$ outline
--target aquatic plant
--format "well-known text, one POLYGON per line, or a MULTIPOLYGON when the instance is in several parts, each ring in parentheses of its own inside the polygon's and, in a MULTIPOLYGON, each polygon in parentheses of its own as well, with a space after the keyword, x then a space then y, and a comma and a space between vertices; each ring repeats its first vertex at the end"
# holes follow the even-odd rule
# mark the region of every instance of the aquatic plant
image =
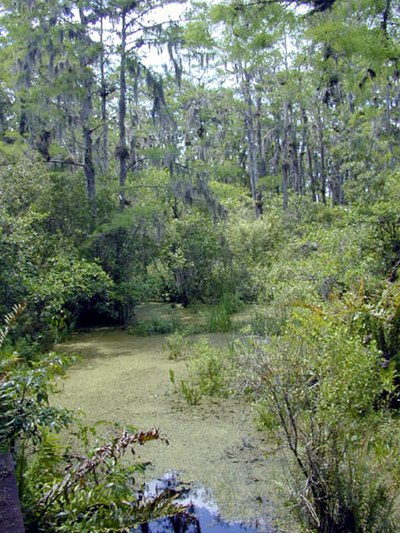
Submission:
POLYGON ((167 338, 163 346, 163 350, 168 351, 168 358, 172 360, 176 359, 180 357, 185 357, 189 352, 192 344, 190 340, 183 334, 176 331, 167 338))
POLYGON ((200 402, 203 395, 201 389, 197 383, 190 378, 189 379, 180 381, 180 389, 185 399, 189 405, 198 405, 200 402))

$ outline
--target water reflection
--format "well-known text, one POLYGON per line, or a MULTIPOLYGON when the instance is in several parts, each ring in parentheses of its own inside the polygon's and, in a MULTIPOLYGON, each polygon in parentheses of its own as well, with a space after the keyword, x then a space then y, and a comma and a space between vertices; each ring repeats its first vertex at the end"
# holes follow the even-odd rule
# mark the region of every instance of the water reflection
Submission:
POLYGON ((134 530, 134 533, 247 533, 258 533, 261 531, 240 523, 231 523, 223 521, 221 518, 210 513, 207 509, 193 506, 186 513, 182 513, 172 517, 168 517, 145 524, 143 524, 134 530))
POLYGON ((252 527, 239 522, 226 522, 220 517, 217 506, 208 490, 201 486, 180 483, 179 476, 176 472, 170 472, 161 479, 156 480, 149 484, 147 489, 148 495, 155 495, 161 491, 166 490, 180 494, 176 502, 187 506, 187 510, 172 517, 167 517, 141 525, 134 529, 131 533, 261 533, 275 533, 276 529, 263 525, 262 529, 256 527, 252 527))

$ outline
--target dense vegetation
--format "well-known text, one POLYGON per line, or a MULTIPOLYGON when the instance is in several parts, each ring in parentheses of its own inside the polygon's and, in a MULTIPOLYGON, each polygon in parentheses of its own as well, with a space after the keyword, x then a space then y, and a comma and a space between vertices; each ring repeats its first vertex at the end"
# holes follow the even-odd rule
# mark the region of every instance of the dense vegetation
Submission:
POLYGON ((129 446, 160 436, 156 433, 121 433, 100 458, 96 453, 70 465, 70 479, 62 478, 63 455, 52 433, 73 423, 71 413, 55 411, 47 403, 52 376, 66 365, 65 357, 42 354, 78 326, 121 324, 138 333, 134 308, 142 302, 156 300, 189 306, 200 303, 208 307, 208 330, 231 329, 231 315, 240 305, 258 303, 264 311, 241 333, 251 335, 225 357, 204 344, 192 351, 179 331, 168 341, 175 357, 188 350, 196 379, 181 386, 188 398, 196 401, 204 394, 244 393, 257 403, 261 425, 276 435, 293 460, 288 497, 304 528, 322 532, 388 532, 399 530, 398 414, 400 374, 400 226, 399 5, 393 0, 250 1, 192 2, 180 23, 167 17, 167 9, 179 10, 185 3, 117 0, 4 0, 0 17, 0 315, 5 318, 1 335, 0 398, 0 435, 2 447, 16 454, 22 501, 31 514, 28 519, 52 530, 82 531, 82 515, 87 518, 87 528, 117 528, 150 515, 135 505, 123 506, 136 498, 129 473, 117 461, 129 446), (155 67, 157 52, 166 56, 164 68, 155 67), (42 484, 28 484, 40 469, 42 484), (59 466, 59 472, 51 479, 49 464, 59 466), (77 490, 87 473, 87 492, 77 490))

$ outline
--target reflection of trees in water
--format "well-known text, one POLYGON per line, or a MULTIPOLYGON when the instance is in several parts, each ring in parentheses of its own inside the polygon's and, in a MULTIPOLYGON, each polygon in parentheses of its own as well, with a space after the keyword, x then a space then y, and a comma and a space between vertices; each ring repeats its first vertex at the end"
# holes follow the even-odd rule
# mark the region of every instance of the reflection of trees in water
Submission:
MULTIPOLYGON (((257 533, 258 529, 236 522, 231 523, 227 522, 219 515, 217 507, 211 496, 210 490, 203 486, 182 482, 179 478, 179 473, 173 470, 166 473, 161 477, 148 484, 144 493, 144 497, 149 496, 155 497, 166 493, 178 503, 184 506, 184 511, 172 516, 161 518, 157 520, 142 524, 130 533, 201 533, 203 526, 203 532, 217 533, 222 531, 232 533, 257 533)), ((275 529, 267 530, 273 533, 275 529)))
POLYGON ((176 515, 158 520, 154 522, 143 524, 136 529, 134 533, 201 533, 200 523, 197 517, 191 513, 189 508, 188 512, 180 513, 176 515))
MULTIPOLYGON (((172 516, 166 517, 147 523, 141 525, 132 533, 201 533, 200 521, 195 512, 195 507, 191 502, 187 507, 185 511, 172 516)), ((161 478, 157 479, 154 485, 150 483, 147 488, 149 494, 156 496, 167 491, 170 496, 180 503, 190 495, 194 496, 191 483, 182 483, 179 478, 179 474, 174 471, 169 471, 161 478)))

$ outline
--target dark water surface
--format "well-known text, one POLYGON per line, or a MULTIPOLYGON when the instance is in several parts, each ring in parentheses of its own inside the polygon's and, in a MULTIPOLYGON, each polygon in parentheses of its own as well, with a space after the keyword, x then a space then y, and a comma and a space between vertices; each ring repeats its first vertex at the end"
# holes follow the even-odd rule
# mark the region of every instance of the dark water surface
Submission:
POLYGON ((179 515, 175 517, 166 518, 155 521, 140 527, 134 530, 135 533, 260 533, 261 530, 252 528, 240 523, 226 522, 217 516, 213 515, 208 509, 194 506, 192 506, 187 515, 179 515))
POLYGON ((217 505, 212 498, 210 490, 200 485, 179 483, 179 475, 175 472, 169 472, 164 477, 148 484, 148 495, 154 495, 163 490, 167 490, 174 491, 181 495, 176 499, 177 503, 187 506, 187 511, 172 517, 163 518, 140 526, 133 531, 133 533, 262 533, 276 533, 277 529, 266 523, 251 526, 239 521, 226 521, 220 516, 217 505))

